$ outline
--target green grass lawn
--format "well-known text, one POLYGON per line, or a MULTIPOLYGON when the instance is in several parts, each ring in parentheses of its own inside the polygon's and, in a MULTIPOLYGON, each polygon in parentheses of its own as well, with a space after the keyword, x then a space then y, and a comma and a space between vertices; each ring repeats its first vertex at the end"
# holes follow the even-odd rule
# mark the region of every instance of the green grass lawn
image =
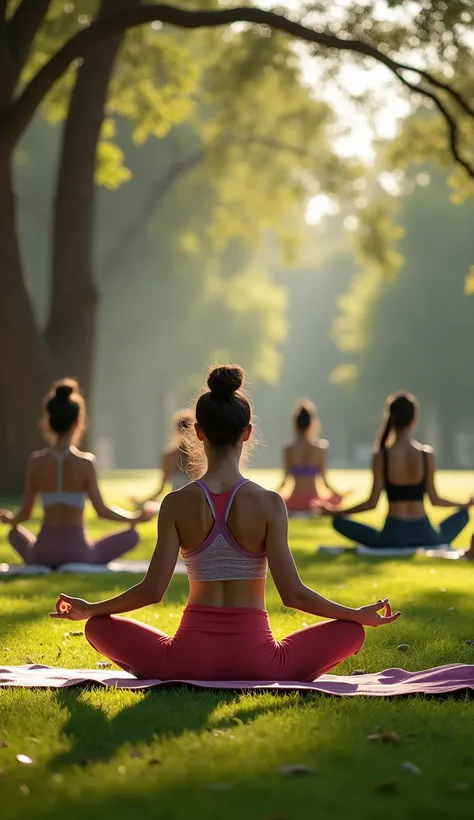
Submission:
MULTIPOLYGON (((119 818, 218 820, 297 820, 394 819, 472 818, 474 792, 473 703, 463 697, 432 700, 418 697, 387 701, 366 699, 338 700, 316 695, 286 695, 203 692, 181 689, 143 694, 88 689, 71 691, 0 690, 0 820, 64 816, 71 820, 102 818, 116 812, 119 818), (315 774, 296 777, 282 776, 280 768, 292 764, 307 764, 315 774), (398 733, 400 743, 369 741, 367 736, 382 729, 398 733), (418 765, 422 774, 413 774, 400 768, 405 761, 418 765), (15 762, 16 754, 30 755, 34 764, 27 766, 15 762)), ((464 642, 474 638, 474 565, 421 558, 391 560, 317 556, 316 544, 340 542, 327 519, 291 523, 291 545, 304 581, 328 596, 354 606, 388 595, 404 616, 391 627, 369 631, 362 653, 339 668, 344 673, 359 669, 370 671, 401 665, 412 670, 452 662, 474 663, 474 649, 464 642), (408 642, 410 650, 401 656, 396 647, 408 642)), ((135 580, 131 576, 57 576, 0 580, 0 665, 39 663, 68 667, 95 667, 98 657, 80 636, 67 635, 84 625, 47 619, 60 591, 95 599, 114 594, 135 580)), ((186 578, 175 577, 164 604, 136 613, 136 618, 174 633, 188 592, 186 578)), ((124 503, 127 494, 145 492, 153 483, 152 473, 119 474, 106 479, 106 497, 124 503)), ((276 637, 314 620, 310 616, 284 609, 270 581, 267 603, 276 637)), ((470 475, 442 474, 440 488, 454 495, 471 493, 470 475)), ((363 493, 369 479, 366 474, 336 473, 333 481, 363 493)), ((142 539, 135 557, 149 557, 154 544, 155 521, 141 527, 142 539)), ((1 530, 0 562, 16 560, 1 530)), ((90 517, 90 531, 95 535, 113 528, 90 517)), ((256 477, 269 487, 277 481, 275 473, 256 477)), ((365 517, 377 523, 382 517, 382 510, 365 517)), ((465 532, 458 542, 467 545, 471 532, 465 532)))

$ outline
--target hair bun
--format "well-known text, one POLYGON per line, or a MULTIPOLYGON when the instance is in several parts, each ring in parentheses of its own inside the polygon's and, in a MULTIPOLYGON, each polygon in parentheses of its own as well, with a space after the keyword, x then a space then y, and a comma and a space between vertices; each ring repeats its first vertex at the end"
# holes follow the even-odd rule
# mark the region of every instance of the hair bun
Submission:
POLYGON ((245 378, 243 369, 237 365, 226 365, 214 368, 210 373, 207 380, 207 384, 211 393, 217 398, 226 399, 230 399, 236 391, 242 387, 245 378))
POLYGON ((66 402, 73 393, 74 389, 71 385, 67 384, 62 384, 57 387, 55 391, 55 398, 59 401, 66 402))

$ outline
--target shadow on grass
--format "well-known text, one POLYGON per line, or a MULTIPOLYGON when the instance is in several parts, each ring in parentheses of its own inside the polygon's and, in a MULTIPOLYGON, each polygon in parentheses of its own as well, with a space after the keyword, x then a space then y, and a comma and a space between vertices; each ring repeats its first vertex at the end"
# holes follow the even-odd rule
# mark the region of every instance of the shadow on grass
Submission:
MULTIPOLYGON (((280 695, 274 694, 269 702, 259 704, 256 700, 250 708, 233 709, 232 715, 214 719, 210 723, 210 717, 217 707, 242 700, 243 694, 225 691, 197 691, 183 686, 157 692, 150 691, 136 695, 136 702, 124 708, 115 716, 110 719, 104 711, 87 702, 80 691, 58 691, 54 695, 58 703, 69 712, 70 718, 62 730, 72 746, 69 751, 51 760, 50 768, 54 770, 76 764, 83 765, 111 759, 121 747, 165 741, 173 737, 179 737, 189 732, 199 733, 206 729, 214 732, 252 723, 261 715, 284 710, 285 706, 280 695)), ((291 696, 285 695, 287 709, 293 708, 299 695, 291 696)), ((146 758, 146 751, 140 750, 139 755, 146 758)))

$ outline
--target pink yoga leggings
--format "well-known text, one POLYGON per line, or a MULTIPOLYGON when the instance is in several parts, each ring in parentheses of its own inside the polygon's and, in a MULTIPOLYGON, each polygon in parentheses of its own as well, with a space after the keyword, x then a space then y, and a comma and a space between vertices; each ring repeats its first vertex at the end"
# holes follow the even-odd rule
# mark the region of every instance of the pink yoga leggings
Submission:
POLYGON ((9 542, 26 564, 38 564, 54 568, 67 563, 78 563, 105 564, 117 559, 135 547, 139 540, 139 535, 134 529, 130 528, 104 537, 94 542, 89 541, 82 524, 57 526, 43 525, 37 537, 24 527, 18 527, 11 530, 9 534, 9 542))
POLYGON ((278 642, 272 635, 266 611, 252 608, 219 608, 188 605, 175 637, 171 637, 160 631, 137 621, 115 616, 95 616, 86 623, 85 634, 91 645, 99 652, 127 671, 142 679, 228 681, 311 681, 359 651, 364 641, 364 630, 361 625, 347 621, 327 621, 298 630, 278 642))

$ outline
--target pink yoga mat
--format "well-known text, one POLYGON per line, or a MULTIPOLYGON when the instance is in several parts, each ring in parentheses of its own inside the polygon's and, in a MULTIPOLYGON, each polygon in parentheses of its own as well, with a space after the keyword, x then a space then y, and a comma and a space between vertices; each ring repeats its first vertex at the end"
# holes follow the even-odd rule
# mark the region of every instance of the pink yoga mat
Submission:
POLYGON ((89 684, 107 687, 135 690, 150 689, 181 684, 207 689, 254 690, 317 692, 337 696, 354 696, 389 697, 419 693, 431 695, 439 695, 462 690, 474 690, 474 665, 453 664, 416 672, 411 672, 396 668, 374 673, 352 676, 324 675, 315 682, 241 681, 177 681, 139 680, 127 673, 116 670, 69 670, 38 665, 6 667, 0 668, 0 687, 53 688, 63 688, 89 684))

